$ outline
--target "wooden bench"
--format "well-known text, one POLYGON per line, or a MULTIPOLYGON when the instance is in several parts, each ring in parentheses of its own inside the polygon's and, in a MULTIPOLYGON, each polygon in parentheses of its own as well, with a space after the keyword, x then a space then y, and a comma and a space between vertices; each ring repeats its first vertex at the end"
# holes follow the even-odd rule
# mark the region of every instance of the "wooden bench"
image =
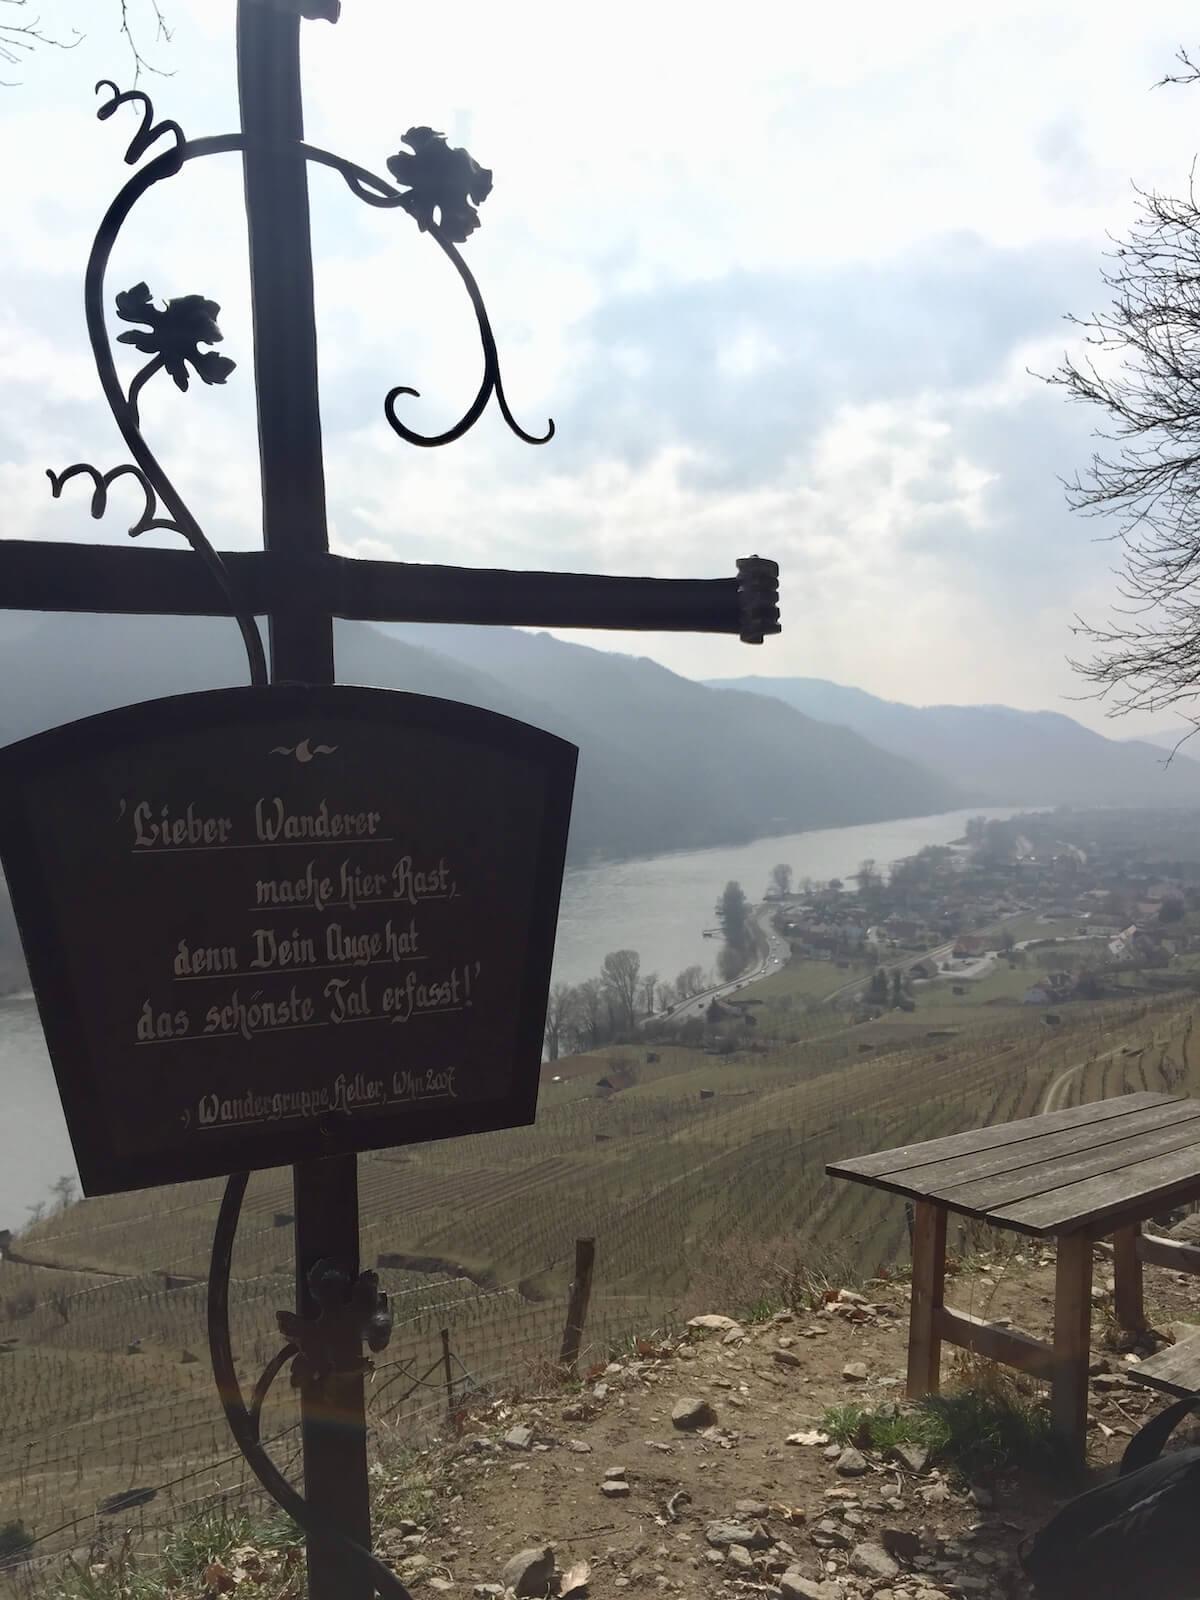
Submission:
POLYGON ((1179 1397, 1200 1396, 1200 1328, 1195 1335, 1166 1348, 1151 1358, 1126 1368, 1125 1375, 1128 1379, 1179 1397))
POLYGON ((911 1398, 938 1391, 942 1342, 952 1343, 1050 1382, 1053 1425, 1080 1458, 1085 1444, 1090 1349, 1093 1242, 1112 1237, 1117 1322, 1130 1331, 1143 1328, 1142 1267, 1144 1261, 1200 1272, 1200 1249, 1141 1233, 1141 1222, 1161 1211, 1200 1197, 1200 1100, 1146 1091, 829 1164, 829 1174, 894 1192, 914 1202, 912 1238, 913 1261, 907 1391, 911 1398), (990 1225, 1057 1242, 1053 1342, 1047 1342, 949 1308, 944 1303, 946 1222, 953 1211, 990 1225))

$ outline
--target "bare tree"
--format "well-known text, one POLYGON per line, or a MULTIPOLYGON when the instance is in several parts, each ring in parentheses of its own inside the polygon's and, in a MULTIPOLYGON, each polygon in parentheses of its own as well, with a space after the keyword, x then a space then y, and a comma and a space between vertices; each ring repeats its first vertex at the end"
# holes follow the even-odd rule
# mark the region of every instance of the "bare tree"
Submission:
POLYGON ((697 964, 684 969, 678 974, 675 984, 675 989, 680 1000, 686 1000, 700 993, 704 987, 703 969, 697 964))
POLYGON ((595 1049, 601 1041, 606 1017, 604 989, 599 979, 594 977, 584 981, 577 987, 578 1005, 578 1018, 576 1024, 581 1044, 588 1049, 595 1049))
MULTIPOLYGON (((28 0, 0 0, 0 63, 23 68, 30 54, 45 48, 64 50, 75 48, 85 36, 76 28, 63 33, 44 23, 40 12, 30 12, 28 0)), ((143 71, 160 74, 165 71, 146 58, 139 40, 144 36, 131 12, 139 8, 139 0, 112 0, 113 14, 119 17, 119 30, 132 56, 135 84, 143 71)), ((155 44, 169 44, 172 35, 159 0, 141 0, 153 25, 155 44)), ((0 85, 14 87, 13 80, 0 79, 0 85)))
POLYGON ((778 863, 771 869, 770 883, 780 898, 786 898, 791 894, 792 882, 792 869, 790 865, 785 863, 778 863))
POLYGON ((70 1174, 66 1174, 59 1177, 51 1186, 51 1190, 57 1201, 57 1209, 64 1212, 74 1202, 76 1195, 76 1178, 70 1174))
POLYGON ((658 973, 648 973, 641 978, 641 988, 642 1010, 647 1015, 653 1015, 656 1009, 656 1000, 658 993, 658 973))
POLYGON ((563 1042, 571 1030, 579 1014, 579 996, 572 986, 560 982, 553 985, 548 997, 545 1032, 545 1038, 548 1057, 551 1062, 558 1060, 563 1042))
MULTIPOLYGON (((1200 694, 1200 433, 1200 208, 1194 163, 1186 191, 1178 197, 1138 188, 1136 218, 1126 238, 1116 241, 1101 274, 1112 303, 1100 313, 1067 319, 1083 335, 1084 351, 1078 358, 1069 355, 1047 381, 1104 414, 1095 436, 1100 441, 1087 468, 1067 484, 1068 502, 1085 515, 1116 517, 1118 602, 1108 623, 1099 627, 1077 618, 1075 631, 1097 647, 1091 658, 1071 663, 1115 714, 1136 710, 1157 712, 1200 694)), ((1181 70, 1162 83, 1200 82, 1200 68, 1181 50, 1181 70)))
POLYGON ((601 977, 612 1004, 614 1019, 618 1026, 632 1030, 635 1021, 640 965, 640 956, 636 951, 624 949, 608 953, 604 958, 601 977))

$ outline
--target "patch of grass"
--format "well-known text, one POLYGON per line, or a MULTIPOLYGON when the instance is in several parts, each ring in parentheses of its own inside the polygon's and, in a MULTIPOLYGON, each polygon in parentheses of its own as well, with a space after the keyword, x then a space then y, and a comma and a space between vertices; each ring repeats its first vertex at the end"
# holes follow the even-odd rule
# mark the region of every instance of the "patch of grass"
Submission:
POLYGON ((849 1403, 826 1411, 820 1426, 834 1441, 884 1453, 901 1444, 916 1444, 928 1449, 931 1458, 969 1477, 1009 1467, 1052 1469, 1062 1464, 1061 1447, 1051 1428, 1049 1413, 1039 1402, 1025 1398, 1005 1385, 988 1385, 928 1396, 910 1406, 886 1405, 874 1408, 849 1403))
POLYGON ((770 1004, 793 998, 820 1000, 835 991, 855 982, 866 983, 875 967, 869 962, 851 962, 842 968, 834 961, 828 961, 793 957, 786 965, 746 988, 737 998, 756 998, 770 1004))
POLYGON ((281 1515, 265 1516, 240 1508, 211 1507, 201 1511, 172 1533, 160 1554, 137 1554, 128 1533, 116 1544, 96 1546, 84 1560, 70 1559, 55 1581, 54 1600, 162 1600, 168 1596, 215 1592, 226 1573, 240 1600, 274 1600, 283 1593, 300 1594, 303 1535, 291 1520, 281 1515))
POLYGON ((823 1304, 827 1291, 858 1286, 863 1275, 846 1249, 834 1244, 819 1243, 792 1235, 764 1239, 743 1233, 728 1236, 709 1251, 704 1281, 693 1288, 693 1296, 706 1310, 718 1309, 734 1316, 743 1323, 762 1323, 779 1311, 814 1311, 823 1304))
POLYGON ((377 1431, 378 1462, 372 1468, 372 1516, 377 1527, 384 1528, 403 1520, 424 1523, 428 1518, 435 1488, 429 1453, 413 1447, 402 1435, 398 1428, 377 1431))
POLYGON ((163 1568, 172 1584, 182 1585, 215 1560, 226 1562, 235 1550, 256 1550, 266 1559, 277 1561, 302 1548, 305 1537, 298 1526, 282 1513, 263 1515, 241 1508, 216 1508, 202 1513, 173 1532, 163 1552, 163 1568))
POLYGON ((782 1302, 765 1294, 745 1306, 742 1318, 743 1323, 749 1325, 757 1325, 769 1321, 776 1312, 783 1308, 782 1302))
POLYGON ((885 1453, 898 1445, 907 1443, 924 1445, 932 1451, 935 1444, 930 1418, 915 1409, 910 1410, 895 1406, 868 1407, 857 1403, 849 1403, 828 1409, 821 1419, 820 1428, 836 1443, 885 1453))

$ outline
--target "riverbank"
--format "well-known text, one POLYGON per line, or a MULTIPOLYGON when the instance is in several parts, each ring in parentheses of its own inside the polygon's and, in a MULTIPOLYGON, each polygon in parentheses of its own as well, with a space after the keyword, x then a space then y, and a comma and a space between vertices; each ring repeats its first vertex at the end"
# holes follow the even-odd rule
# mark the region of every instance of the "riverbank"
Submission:
MULTIPOLYGON (((890 822, 767 837, 737 847, 720 847, 569 870, 564 879, 556 947, 554 979, 576 984, 600 971, 606 953, 622 948, 639 951, 643 976, 655 972, 666 982, 686 967, 698 964, 707 972, 715 963, 721 944, 702 935, 714 923, 714 902, 729 879, 740 881, 752 902, 762 898, 774 863, 787 861, 796 879, 847 877, 868 857, 884 867, 931 844, 942 844, 962 836, 970 815, 1003 818, 1018 814, 1018 808, 995 808, 982 812, 964 810, 890 822)), ((70 1145, 36 1009, 27 989, 14 996, 0 998, 0 1082, 4 1084, 6 1113, 0 1134, 0 1226, 14 1228, 24 1223, 27 1208, 46 1198, 57 1177, 75 1171, 70 1145)))
POLYGON ((866 858, 884 868, 933 844, 946 844, 963 837, 968 819, 978 815, 1003 820, 1029 808, 995 807, 957 811, 844 828, 824 828, 758 839, 744 845, 675 852, 638 860, 568 870, 564 880, 555 953, 555 980, 576 985, 600 970, 606 952, 623 947, 639 951, 643 973, 655 972, 665 981, 695 963, 707 970, 714 965, 720 942, 702 936, 714 923, 714 902, 730 878, 739 882, 752 902, 762 899, 775 863, 789 863, 795 880, 849 878, 866 858))

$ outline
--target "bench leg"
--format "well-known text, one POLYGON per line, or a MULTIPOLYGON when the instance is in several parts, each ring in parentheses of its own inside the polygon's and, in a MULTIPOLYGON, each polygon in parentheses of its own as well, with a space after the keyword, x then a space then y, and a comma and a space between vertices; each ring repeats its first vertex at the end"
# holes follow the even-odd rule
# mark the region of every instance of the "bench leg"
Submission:
POLYGON ((1143 1267, 1139 1247, 1140 1225, 1134 1224, 1116 1231, 1113 1236, 1114 1266, 1114 1310, 1118 1326, 1126 1331, 1139 1332, 1146 1328, 1143 1298, 1143 1267))
POLYGON ((912 1286, 907 1381, 907 1394, 911 1399, 939 1391, 941 1339, 935 1330, 935 1315, 943 1307, 947 1213, 945 1209, 926 1201, 917 1201, 912 1236, 912 1286))
POLYGON ((1054 1367, 1051 1405, 1054 1428, 1078 1462, 1082 1462, 1085 1455, 1091 1320, 1092 1246, 1090 1238, 1081 1234, 1069 1234, 1058 1238, 1054 1330, 1054 1367))

